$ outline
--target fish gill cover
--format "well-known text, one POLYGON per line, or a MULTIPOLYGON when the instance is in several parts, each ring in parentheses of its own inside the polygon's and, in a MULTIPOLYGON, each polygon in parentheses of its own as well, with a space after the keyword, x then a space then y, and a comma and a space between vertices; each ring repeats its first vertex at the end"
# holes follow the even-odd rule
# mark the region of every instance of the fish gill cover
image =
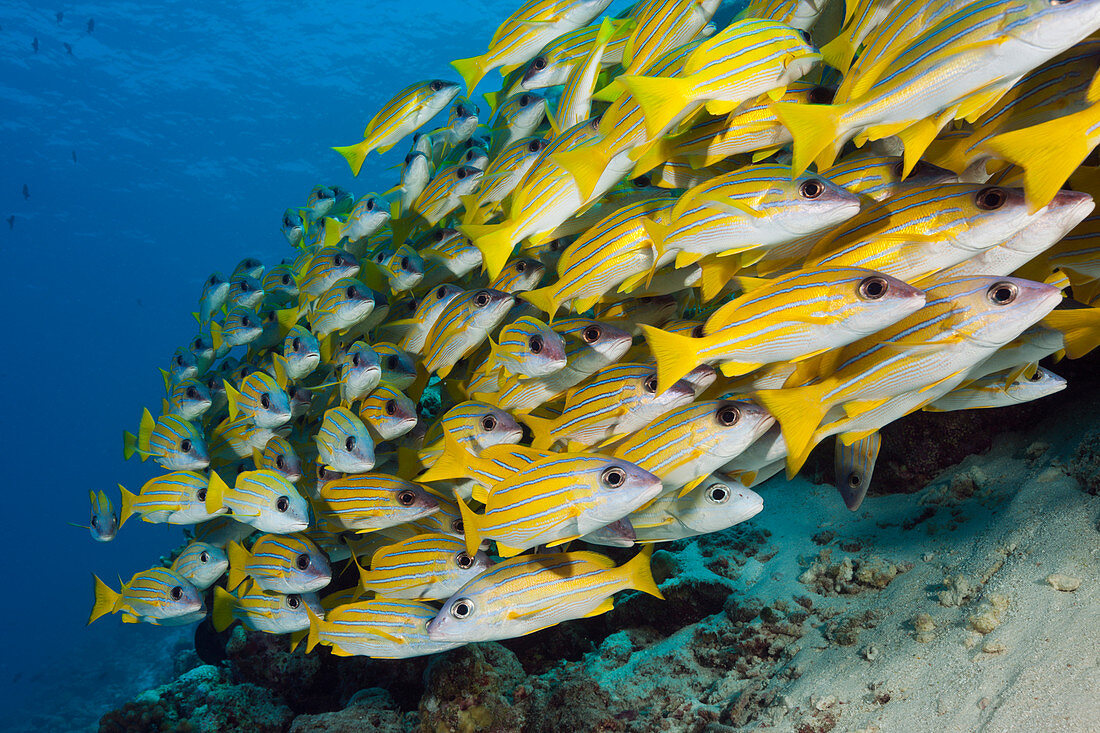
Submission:
MULTIPOLYGON (((376 171, 362 191, 324 181, 272 209, 270 229, 286 239, 281 257, 223 253, 193 301, 194 333, 162 363, 163 399, 138 410, 122 441, 123 457, 159 467, 134 486, 91 493, 90 535, 106 543, 138 522, 185 526, 188 541, 125 580, 95 577, 89 623, 113 614, 126 623, 198 627, 207 639, 236 625, 280 638, 276 648, 301 653, 400 660, 528 634, 611 611, 618 593, 637 590, 659 600, 683 587, 674 569, 650 566, 654 547, 722 532, 763 512, 776 485, 798 474, 820 442, 834 445, 836 501, 859 510, 893 424, 913 414, 1014 406, 1059 392, 1068 382, 1037 363, 1048 356, 1080 358, 1100 344, 1100 275, 1091 216, 1098 178, 1088 159, 1097 141, 1100 1, 859 3, 762 2, 718 17, 718 2, 651 0, 612 12, 609 0, 531 0, 502 20, 483 52, 421 79, 400 79, 389 100, 363 116, 362 140, 333 146, 360 181, 374 155, 408 149, 396 170, 376 171)), ((831 569, 824 557, 814 574, 882 587, 906 567, 831 569)), ((458 721, 468 729, 511 726, 487 711, 458 721)), ((655 626, 662 611, 656 600, 640 605, 655 626)), ((469 664, 497 667, 474 650, 469 664)))

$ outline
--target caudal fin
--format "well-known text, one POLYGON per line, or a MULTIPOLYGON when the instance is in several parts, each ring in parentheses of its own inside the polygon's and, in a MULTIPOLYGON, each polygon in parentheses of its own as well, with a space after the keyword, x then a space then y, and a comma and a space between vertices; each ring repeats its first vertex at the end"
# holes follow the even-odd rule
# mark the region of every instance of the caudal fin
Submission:
POLYGON ((640 324, 651 352, 657 364, 658 394, 663 393, 692 370, 699 365, 698 357, 700 344, 700 339, 666 331, 644 324, 640 324))
POLYGON ((244 582, 247 576, 246 566, 250 558, 250 552, 237 542, 231 542, 226 545, 226 552, 229 563, 227 586, 230 590, 234 590, 244 582))
POLYGON ((553 159, 562 168, 572 175, 582 201, 586 202, 592 196, 599 181, 610 161, 609 157, 601 145, 586 145, 575 149, 564 151, 554 154, 553 159))
POLYGON ((1066 355, 1072 359, 1080 358, 1100 345, 1100 308, 1056 310, 1051 312, 1043 319, 1042 323, 1063 333, 1066 355))
POLYGON ((664 598, 652 574, 651 565, 651 557, 653 550, 653 545, 647 545, 639 553, 621 567, 629 583, 629 587, 663 600, 664 598))
POLYGON ((224 506, 224 498, 225 494, 228 490, 228 486, 215 471, 211 471, 205 501, 205 507, 208 514, 215 514, 221 512, 224 506))
POLYGON ((360 170, 365 159, 371 148, 368 139, 351 146, 333 147, 334 150, 342 155, 347 161, 354 175, 358 176, 360 170))
POLYGON ((106 614, 113 613, 116 609, 121 596, 110 588, 101 580, 97 576, 93 575, 94 581, 94 594, 95 598, 93 607, 88 622, 89 625, 96 620, 106 614))
POLYGON ((150 446, 151 436, 155 426, 155 422, 149 410, 145 408, 142 416, 136 441, 137 449, 141 456, 142 461, 146 460, 150 453, 150 446))
POLYGON ((134 513, 134 504, 138 497, 134 494, 126 489, 122 484, 118 484, 121 494, 121 502, 119 528, 121 528, 134 513))
POLYGON ((458 59, 451 62, 452 67, 461 75, 466 86, 466 97, 472 97, 473 92, 477 85, 481 80, 486 72, 484 60, 482 56, 478 56, 469 58, 458 59))
POLYGON ((627 75, 622 75, 616 79, 637 101, 643 112, 647 131, 651 138, 657 138, 692 101, 691 94, 692 83, 689 79, 627 75))
POLYGON ((557 287, 553 285, 519 293, 519 297, 527 301, 544 312, 548 314, 547 324, 552 324, 555 316, 560 304, 556 298, 557 292, 557 287))
POLYGON ((788 449, 788 475, 792 476, 798 472, 808 455, 815 433, 828 411, 829 405, 823 403, 818 385, 809 385, 804 387, 781 389, 761 390, 753 393, 753 398, 779 421, 783 437, 788 449))
POLYGON ((521 416, 520 420, 531 429, 533 435, 532 448, 539 450, 548 450, 556 440, 553 434, 553 429, 555 425, 555 421, 549 419, 536 417, 529 414, 521 416))
POLYGON ((317 644, 319 643, 323 620, 307 605, 306 610, 309 621, 309 626, 306 649, 307 653, 312 651, 317 644))
POLYGON ((220 632, 224 631, 231 626, 234 620, 233 612, 238 603, 237 598, 220 586, 215 586, 214 591, 212 609, 212 623, 216 631, 220 632))
POLYGON ((478 551, 481 543, 481 539, 478 527, 479 519, 478 515, 473 512, 462 498, 456 495, 455 497, 460 513, 463 524, 464 537, 468 553, 472 558, 478 551))
POLYGON ((496 280, 511 254, 515 243, 512 228, 503 224, 483 225, 475 225, 471 224, 458 227, 482 253, 483 267, 487 274, 490 281, 496 280))
POLYGON ((772 103, 771 108, 781 122, 792 134, 793 142, 792 176, 796 177, 806 171, 814 160, 818 160, 819 167, 831 165, 837 148, 844 142, 841 138, 840 125, 840 105, 817 105, 790 103, 772 103))

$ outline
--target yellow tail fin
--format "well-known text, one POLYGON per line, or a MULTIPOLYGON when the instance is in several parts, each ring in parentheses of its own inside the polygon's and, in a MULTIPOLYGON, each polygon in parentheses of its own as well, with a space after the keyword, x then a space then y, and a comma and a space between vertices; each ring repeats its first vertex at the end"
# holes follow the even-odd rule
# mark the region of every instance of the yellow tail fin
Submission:
POLYGON ((1056 310, 1051 312, 1043 319, 1043 323, 1063 333, 1066 355, 1072 359, 1080 358, 1100 345, 1100 308, 1088 308, 1086 309, 1056 310))
POLYGON ((464 536, 468 553, 472 557, 478 552, 481 542, 478 526, 479 517, 470 509, 464 500, 456 495, 455 499, 459 508, 463 526, 464 536))
POLYGON ((557 289, 555 285, 545 287, 519 293, 519 297, 527 301, 544 312, 548 314, 547 324, 552 324, 557 311, 560 305, 555 296, 557 295, 557 289))
POLYGON ((205 507, 208 514, 214 514, 219 512, 224 506, 224 495, 228 491, 228 487, 218 474, 211 470, 205 502, 205 507))
POLYGON ((229 416, 231 421, 236 421, 239 410, 238 402, 240 398, 240 392, 227 380, 223 380, 224 387, 226 392, 229 416))
POLYGON ((231 591, 240 586, 247 579, 247 574, 246 567, 251 556, 248 550, 236 542, 229 542, 226 547, 226 552, 229 562, 227 586, 231 591))
POLYGON ((150 452, 150 441, 152 433, 155 427, 155 422, 149 410, 145 408, 142 416, 136 441, 137 445, 137 449, 141 454, 141 460, 145 461, 150 452))
POLYGON ((420 476, 417 480, 422 483, 463 478, 467 475, 469 466, 474 457, 463 448, 458 443, 450 432, 445 431, 443 435, 444 447, 443 451, 427 471, 420 476))
POLYGON ((849 37, 845 34, 841 34, 821 47, 820 51, 825 62, 835 69, 845 72, 850 68, 856 52, 856 48, 849 37))
MULTIPOLYGON (((124 460, 129 460, 137 450, 137 436, 136 436, 128 431, 124 431, 123 442, 123 448, 124 460)), ((143 456, 141 460, 145 460, 143 456)))
POLYGON ((336 147, 332 149, 341 154, 347 161, 352 171, 353 175, 358 176, 359 172, 366 157, 370 150, 370 144, 368 140, 364 140, 361 142, 350 146, 336 147))
POLYGON ((651 570, 651 557, 653 550, 653 545, 647 545, 634 557, 621 567, 632 589, 639 590, 664 601, 664 597, 658 587, 651 570))
POLYGON ((466 86, 466 96, 471 97, 474 90, 485 74, 484 61, 482 56, 478 56, 469 58, 459 59, 451 62, 452 67, 462 76, 466 86))
POLYGON ((512 228, 503 224, 481 225, 468 224, 458 227, 482 253, 483 263, 483 268, 491 281, 495 280, 500 274, 512 253, 515 243, 512 228))
POLYGON ((320 633, 323 621, 307 604, 306 610, 309 621, 309 627, 307 639, 306 652, 310 652, 316 647, 320 640, 320 633))
POLYGON ((1024 168, 1024 186, 1030 211, 1034 212, 1049 202, 1091 151, 1094 143, 1089 140, 1088 130, 1096 123, 1098 110, 1095 106, 1073 114, 1030 127, 997 135, 981 146, 998 157, 1024 168))
POLYGON ((115 612, 121 596, 110 588, 101 580, 97 576, 93 575, 94 581, 94 604, 88 622, 89 625, 96 620, 104 615, 115 612))
POLYGON ((519 419, 530 428, 533 434, 532 448, 539 450, 548 450, 556 440, 552 433, 555 426, 555 421, 526 414, 519 419))
POLYGON ((793 476, 801 467, 813 446, 814 435, 823 420, 830 406, 823 403, 821 396, 822 390, 819 385, 809 385, 804 387, 781 389, 761 390, 753 393, 753 398, 777 419, 780 425, 783 437, 788 449, 788 475, 793 476))
POLYGON ((827 160, 830 165, 835 155, 836 149, 842 142, 839 126, 841 106, 837 105, 817 105, 786 103, 772 103, 771 108, 782 123, 792 134, 794 142, 793 147, 792 176, 798 176, 808 169, 811 163, 817 158, 820 167, 823 161, 827 160))
POLYGON ((233 613, 238 603, 237 598, 220 586, 215 586, 214 591, 212 609, 212 622, 216 631, 220 632, 224 631, 231 626, 235 619, 233 613))
POLYGON ((134 494, 126 489, 122 484, 118 484, 121 494, 121 502, 119 526, 120 529, 134 513, 134 504, 138 497, 134 494))
POLYGON ((692 103, 691 90, 693 85, 690 79, 623 75, 616 79, 636 100, 643 111, 647 131, 652 138, 657 138, 674 119, 679 114, 692 103))
POLYGON ((585 145, 574 149, 555 153, 553 157, 556 163, 573 176, 582 201, 587 202, 593 194, 600 178, 611 160, 601 145, 585 145))
POLYGON ((221 324, 212 321, 210 324, 212 343, 216 351, 221 351, 223 344, 223 330, 221 324))
POLYGON ((691 337, 669 332, 644 324, 640 324, 644 332, 646 340, 657 364, 658 380, 658 394, 663 393, 697 366, 700 340, 691 337))

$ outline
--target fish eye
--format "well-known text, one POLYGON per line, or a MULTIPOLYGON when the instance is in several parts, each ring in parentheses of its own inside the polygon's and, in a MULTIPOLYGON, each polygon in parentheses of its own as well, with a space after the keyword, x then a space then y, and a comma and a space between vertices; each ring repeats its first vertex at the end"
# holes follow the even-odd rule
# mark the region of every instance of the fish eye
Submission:
POLYGON ((387 357, 386 364, 386 368, 391 371, 396 371, 399 365, 398 359, 396 355, 391 355, 387 357))
POLYGON ((361 361, 360 354, 356 353, 356 354, 352 355, 351 362, 354 367, 360 367, 361 361))
POLYGON ((346 290, 346 297, 349 299, 354 299, 356 296, 356 290, 354 286, 349 286, 346 290))
POLYGON ((446 289, 444 286, 440 286, 436 292, 436 296, 439 301, 444 298, 446 294, 446 289))
POLYGON ((631 183, 637 188, 645 188, 651 185, 651 178, 647 175, 637 176, 631 183))
POLYGON ((200 350, 203 346, 201 338, 197 337, 193 340, 191 346, 192 350, 200 350))
POLYGON ((904 171, 904 166, 903 161, 899 161, 891 166, 892 175, 896 178, 901 179, 904 171))
POLYGON ((298 351, 301 349, 302 345, 300 337, 295 337, 292 341, 292 351, 298 351))
POLYGON ((94 528, 98 527, 98 517, 94 514, 92 514, 91 519, 91 526, 94 528))
POLYGON ((170 589, 170 596, 172 600, 177 601, 181 600, 183 596, 183 590, 181 586, 175 586, 170 589))
POLYGON ((456 175, 459 180, 464 179, 468 174, 467 168, 460 168, 456 171, 456 175))
POLYGON ((183 365, 183 359, 181 355, 177 355, 175 358, 175 362, 178 366, 182 367, 183 365))
POLYGON ((192 448, 192 440, 185 438, 180 443, 180 450, 185 453, 191 452, 192 448))
POLYGON ((373 211, 374 207, 374 199, 370 197, 365 203, 365 208, 369 211, 373 211))
POLYGON ((437 80, 430 82, 430 89, 436 92, 441 90, 444 86, 442 81, 437 80))
POLYGON ((251 319, 247 316, 241 316, 241 322, 242 326, 247 327, 251 327, 251 319))
POLYGON ((218 282, 216 277, 215 275, 211 275, 208 281, 209 285, 214 285, 218 282))
POLYGON ((586 327, 582 333, 583 339, 588 343, 594 343, 600 339, 601 335, 601 329, 597 326, 593 325, 586 327))
MULTIPOLYGON (((413 160, 415 156, 414 153, 410 153, 405 156, 404 162, 407 166, 413 160)), ((416 139, 414 136, 414 140, 416 139)))
POLYGON ((197 500, 201 502, 205 502, 207 494, 207 490, 205 487, 197 490, 196 496, 197 500))
POLYGON ((643 385, 645 390, 650 393, 656 393, 658 384, 657 375, 651 375, 647 377, 643 385))
POLYGON ((403 490, 397 495, 398 502, 403 506, 411 506, 415 503, 416 496, 414 492, 409 490, 403 490))
POLYGON ((451 527, 452 531, 458 534, 464 534, 464 522, 460 519, 457 518, 451 521, 451 527))
POLYGON ((300 570, 306 570, 310 565, 310 560, 308 554, 303 553, 298 555, 296 559, 296 567, 300 570))
POLYGON ((546 67, 547 63, 545 56, 537 56, 533 61, 532 66, 537 70, 542 70, 546 67))
POLYGON ((278 497, 275 503, 275 509, 281 513, 285 513, 289 509, 290 503, 289 499, 286 495, 278 497))
POLYGON ((625 483, 627 477, 625 471, 621 468, 613 466, 605 470, 601 476, 601 481, 610 488, 617 488, 621 486, 625 483))
POLYGON ((716 413, 716 417, 719 423, 723 426, 728 427, 732 426, 738 422, 740 417, 740 411, 737 407, 730 405, 720 407, 716 413))
POLYGON ((401 268, 407 270, 409 267, 409 260, 408 256, 403 256, 401 260, 401 268))
POLYGON ((385 410, 386 414, 391 416, 395 414, 397 410, 397 404, 395 400, 391 399, 385 403, 385 410))
POLYGON ((860 297, 866 300, 877 300, 882 298, 889 292, 889 286, 887 282, 884 278, 877 276, 871 276, 862 280, 859 285, 858 290, 860 297))
POLYGON ((1018 296, 1018 288, 1014 283, 1008 282, 999 282, 990 287, 986 294, 988 298, 994 305, 1006 305, 1012 303, 1018 296))
POLYGON ((195 387, 188 387, 185 393, 187 398, 193 400, 199 399, 199 393, 195 387))
POLYGON ((206 551, 202 551, 199 556, 200 562, 205 564, 209 562, 209 553, 206 551))
POLYGON ((289 274, 283 274, 281 278, 281 282, 285 285, 289 285, 292 281, 292 280, 289 274))
POLYGON ((816 86, 808 93, 808 101, 812 104, 831 104, 835 97, 835 90, 829 87, 821 86, 816 86))
POLYGON ((529 348, 532 354, 538 354, 542 351, 544 343, 542 337, 536 334, 529 339, 529 348))
POLYGON ((301 603, 301 597, 297 594, 291 594, 286 597, 286 603, 288 607, 292 609, 296 609, 300 607, 301 603))
POLYGON ((707 489, 706 496, 707 500, 716 504, 721 504, 726 502, 729 498, 730 492, 727 486, 723 484, 714 484, 707 489))
POLYGON ((527 146, 527 150, 532 153, 535 153, 542 149, 541 141, 535 140, 530 142, 527 146))
POLYGON ((1027 379, 1032 382, 1038 382, 1042 380, 1043 376, 1040 371, 1037 371, 1029 377, 1027 379))
POLYGON ((704 334, 704 324, 698 324, 692 328, 691 333, 692 338, 703 338, 704 334))
POLYGON ((460 569, 468 569, 473 566, 474 560, 467 552, 459 552, 455 557, 455 562, 460 569))
POLYGON ((810 179, 803 182, 799 187, 799 194, 805 199, 813 200, 821 196, 825 192, 825 187, 823 183, 816 179, 810 179))
POLYGON ((263 393, 260 398, 260 402, 261 406, 265 409, 269 409, 270 407, 271 401, 268 393, 263 393))
POLYGON ((275 464, 277 468, 281 470, 285 470, 285 461, 282 455, 278 455, 275 459, 275 464))
POLYGON ((798 32, 800 37, 803 41, 805 43, 812 46, 812 42, 809 31, 804 30, 799 30, 798 32))
POLYGON ((602 119, 602 114, 597 116, 590 118, 589 123, 589 128, 594 131, 598 131, 600 123, 602 119))
POLYGON ((481 426, 484 431, 493 431, 497 426, 497 420, 495 416, 491 415, 485 415, 481 420, 481 426))
POLYGON ((1007 200, 1007 193, 1004 189, 997 187, 989 187, 979 191, 975 197, 975 202, 979 209, 989 211, 996 210, 1002 207, 1007 200))
POLYGON ((490 294, 486 291, 482 290, 475 295, 473 300, 475 304, 479 307, 483 307, 488 305, 491 299, 490 294))
POLYGON ((862 477, 857 472, 849 473, 847 480, 849 487, 853 488, 857 488, 861 485, 862 481, 862 477))
POLYGON ((345 441, 345 445, 346 451, 350 452, 354 450, 357 441, 355 436, 348 436, 345 441))
POLYGON ((379 251, 375 256, 376 261, 380 263, 384 261, 386 255, 384 251, 379 251))
POLYGON ((327 476, 327 472, 324 466, 318 465, 317 468, 317 478, 320 480, 325 480, 326 476, 327 476))
POLYGON ((250 284, 246 281, 241 281, 239 284, 239 289, 243 292, 249 292, 251 288, 250 284))
POLYGON ((460 620, 468 618, 472 613, 474 609, 473 603, 468 598, 459 598, 450 607, 450 614, 455 618, 460 620))
POLYGON ((207 381, 207 385, 209 389, 213 390, 217 388, 217 383, 215 378, 212 378, 207 381))

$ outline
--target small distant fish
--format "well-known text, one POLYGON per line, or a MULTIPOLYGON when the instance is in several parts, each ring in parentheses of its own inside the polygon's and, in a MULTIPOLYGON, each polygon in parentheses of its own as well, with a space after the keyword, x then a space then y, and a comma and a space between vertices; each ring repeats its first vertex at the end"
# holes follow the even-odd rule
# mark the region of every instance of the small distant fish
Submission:
POLYGON ((68 43, 63 43, 63 45, 69 55, 73 55, 73 47, 68 43))
POLYGON ((175 471, 149 480, 142 487, 138 495, 131 493, 120 484, 121 496, 121 509, 119 527, 123 526, 131 516, 140 516, 144 522, 192 525, 211 520, 226 512, 218 506, 209 512, 206 505, 207 492, 211 485, 225 486, 218 473, 212 471, 208 477, 200 473, 191 471, 175 471))
POLYGON ((123 584, 120 592, 116 592, 94 575, 94 586, 95 602, 89 618, 89 624, 106 614, 121 613, 124 620, 132 622, 144 622, 159 625, 182 625, 201 619, 206 612, 202 596, 196 588, 173 571, 166 568, 158 567, 135 574, 128 583, 123 584))
POLYGON ((13 230, 14 226, 15 217, 16 216, 12 215, 7 218, 7 221, 9 225, 9 230, 13 230))
POLYGON ((95 25, 94 18, 89 18, 87 25, 87 33, 90 34, 94 31, 95 25))
POLYGON ((57 11, 55 15, 56 21, 59 24, 61 24, 63 19, 64 14, 63 11, 57 11))
POLYGON ((32 46, 36 55, 39 51, 39 42, 36 36, 33 40, 32 42, 32 46))
POLYGON ((107 542, 113 540, 117 534, 120 524, 118 517, 114 513, 110 500, 102 489, 98 493, 94 491, 89 491, 91 502, 90 525, 72 525, 88 529, 93 539, 99 542, 107 542))
POLYGON ((22 189, 22 193, 25 200, 29 200, 30 196, 28 184, 24 183, 22 189))

